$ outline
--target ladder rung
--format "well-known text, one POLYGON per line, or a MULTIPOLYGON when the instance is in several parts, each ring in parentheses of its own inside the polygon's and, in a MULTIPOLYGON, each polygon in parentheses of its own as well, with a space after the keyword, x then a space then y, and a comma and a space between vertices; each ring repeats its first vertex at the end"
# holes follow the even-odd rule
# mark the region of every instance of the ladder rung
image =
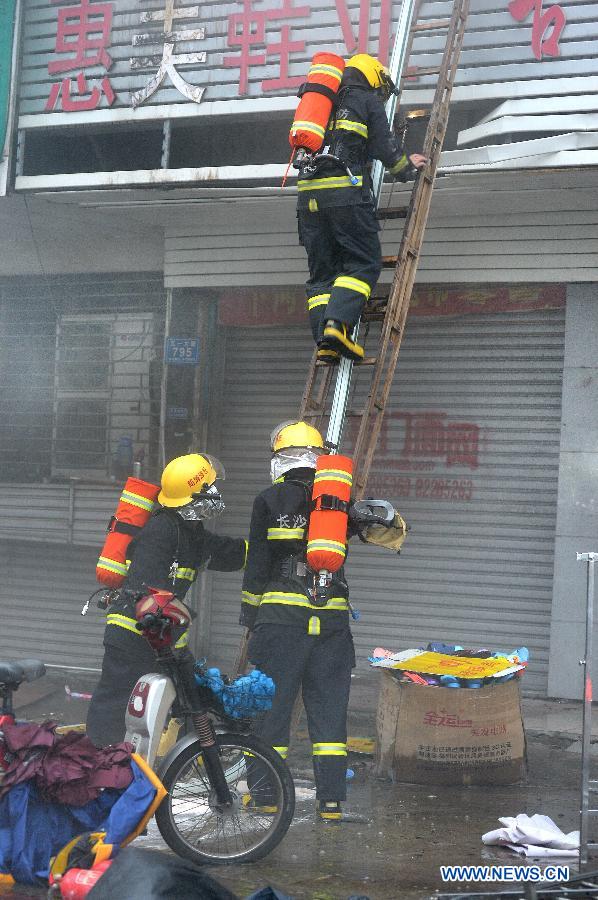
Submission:
MULTIPOLYGON (((382 257, 382 266, 386 269, 391 268, 395 268, 397 264, 398 260, 398 255, 391 256, 386 256, 382 257)), ((405 252, 408 256, 412 257, 416 257, 420 254, 417 248, 412 246, 405 248, 405 252)))
POLYGON ((380 220, 388 220, 395 219, 406 218, 408 211, 408 207, 402 207, 404 208, 386 209, 378 209, 377 215, 380 220))
POLYGON ((440 74, 441 69, 438 67, 427 68, 415 67, 403 76, 401 80, 417 78, 423 76, 429 75, 440 74))
POLYGON ((365 357, 359 362, 355 364, 360 367, 367 366, 372 366, 376 364, 378 360, 378 357, 365 357))
POLYGON ((413 25, 411 31, 416 32, 448 28, 450 24, 451 20, 450 19, 446 20, 437 20, 413 25))
POLYGON ((384 319, 386 312, 386 305, 385 305, 378 308, 363 312, 362 317, 363 321, 368 322, 377 321, 381 321, 384 319))

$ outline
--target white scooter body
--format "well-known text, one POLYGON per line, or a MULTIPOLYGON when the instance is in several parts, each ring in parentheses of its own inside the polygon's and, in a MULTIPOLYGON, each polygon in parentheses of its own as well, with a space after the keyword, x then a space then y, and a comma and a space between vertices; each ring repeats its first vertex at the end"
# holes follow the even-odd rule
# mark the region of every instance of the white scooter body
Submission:
POLYGON ((168 716, 176 695, 174 684, 168 676, 154 673, 143 676, 136 684, 129 699, 125 716, 126 731, 125 740, 133 745, 134 751, 144 758, 153 769, 160 741, 168 716))

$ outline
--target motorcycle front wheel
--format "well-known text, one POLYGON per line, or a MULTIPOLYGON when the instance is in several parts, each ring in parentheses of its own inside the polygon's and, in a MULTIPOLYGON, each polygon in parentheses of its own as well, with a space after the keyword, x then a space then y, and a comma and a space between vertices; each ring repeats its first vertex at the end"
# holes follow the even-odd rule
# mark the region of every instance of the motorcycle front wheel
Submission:
POLYGON ((227 864, 249 862, 263 858, 279 844, 291 824, 295 803, 294 783, 286 764, 276 751, 255 736, 240 734, 218 734, 217 739, 220 759, 232 799, 230 807, 224 810, 219 806, 205 768, 199 741, 183 747, 159 776, 168 793, 157 810, 156 821, 163 839, 175 853, 196 863, 227 864))

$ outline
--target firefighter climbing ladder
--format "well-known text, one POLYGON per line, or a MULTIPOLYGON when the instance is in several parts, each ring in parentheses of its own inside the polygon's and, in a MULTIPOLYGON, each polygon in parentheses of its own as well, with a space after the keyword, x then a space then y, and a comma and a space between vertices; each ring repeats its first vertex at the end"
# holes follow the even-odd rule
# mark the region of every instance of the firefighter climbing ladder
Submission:
MULTIPOLYGON (((390 219, 405 218, 402 240, 398 255, 384 260, 384 265, 394 267, 395 273, 388 297, 376 306, 370 304, 364 312, 363 321, 383 320, 377 356, 363 360, 359 368, 372 367, 372 376, 366 408, 358 413, 361 420, 354 454, 353 495, 358 499, 363 497, 397 362, 410 299, 430 206, 435 175, 448 121, 450 99, 458 64, 470 0, 454 0, 450 18, 424 20, 419 15, 425 0, 405 0, 401 5, 390 69, 393 81, 402 89, 414 38, 421 33, 445 34, 445 44, 440 67, 417 69, 418 76, 438 76, 422 153, 430 160, 424 170, 418 175, 408 209, 387 210, 378 213, 380 217, 390 219)), ((300 418, 313 424, 321 431, 327 414, 327 400, 335 369, 317 364, 315 351, 302 400, 300 418)), ((326 441, 333 448, 339 448, 348 402, 353 364, 344 358, 337 368, 337 378, 330 411, 326 441)), ((384 175, 384 166, 376 161, 373 172, 373 191, 378 206, 384 175)), ((234 670, 241 673, 246 667, 248 632, 241 641, 234 670)), ((400 95, 390 97, 386 109, 388 119, 392 124, 400 95)))
MULTIPOLYGON (((417 177, 408 208, 380 210, 379 217, 383 219, 406 218, 398 256, 383 258, 384 267, 396 270, 387 298, 368 302, 362 317, 362 322, 383 321, 376 356, 364 358, 358 368, 371 368, 371 382, 365 407, 357 411, 348 410, 353 362, 343 358, 338 366, 334 393, 329 412, 327 401, 335 369, 317 362, 315 351, 303 396, 300 417, 322 430, 325 418, 329 416, 326 441, 334 450, 339 447, 346 415, 355 416, 361 419, 353 453, 354 469, 354 496, 359 500, 364 494, 396 367, 430 207, 435 176, 447 126, 450 100, 462 45, 469 0, 454 0, 451 18, 439 20, 420 17, 424 0, 403 3, 390 68, 393 79, 402 92, 414 39, 423 32, 446 36, 440 67, 417 69, 417 76, 437 76, 433 102, 427 114, 429 118, 422 152, 430 160, 417 177)), ((384 174, 383 164, 376 162, 373 173, 374 196, 378 206, 384 174)), ((386 107, 389 122, 393 122, 399 98, 392 96, 386 107)))

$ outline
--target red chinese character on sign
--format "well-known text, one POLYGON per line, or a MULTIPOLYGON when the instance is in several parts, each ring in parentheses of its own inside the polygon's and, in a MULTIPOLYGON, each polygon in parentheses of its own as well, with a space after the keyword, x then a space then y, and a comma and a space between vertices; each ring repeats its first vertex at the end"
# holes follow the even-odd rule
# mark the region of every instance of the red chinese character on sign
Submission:
MULTIPOLYGON (((101 65, 106 71, 110 69, 112 60, 106 49, 110 46, 113 10, 112 3, 94 3, 89 0, 80 0, 78 5, 59 9, 55 48, 54 52, 68 54, 67 58, 50 60, 47 71, 52 75, 101 65)), ((115 95, 108 77, 104 76, 99 84, 90 86, 81 70, 76 77, 76 94, 74 98, 72 78, 66 77, 59 83, 53 85, 45 109, 49 111, 54 110, 59 99, 62 94, 61 109, 66 112, 97 109, 104 95, 109 106, 115 101, 115 95)))
MULTIPOLYGON (((350 12, 347 0, 336 0, 336 7, 346 48, 349 53, 365 53, 369 52, 371 17, 371 0, 360 0, 358 15, 358 30, 356 35, 351 21, 350 12)), ((381 0, 379 10, 380 18, 378 50, 376 55, 384 64, 388 64, 391 33, 391 0, 381 0)))
POLYGON ((79 73, 76 80, 78 97, 72 97, 72 79, 66 78, 60 83, 53 85, 45 109, 47 111, 53 111, 62 92, 62 99, 61 109, 65 112, 86 111, 98 109, 103 95, 106 96, 108 106, 112 105, 116 98, 108 77, 104 77, 99 86, 95 85, 91 90, 83 73, 79 73))
POLYGON ((532 39, 531 44, 533 53, 536 59, 541 60, 543 55, 556 57, 560 55, 558 43, 566 21, 565 14, 562 8, 557 5, 549 7, 546 11, 542 12, 542 0, 513 0, 508 5, 508 9, 513 18, 519 21, 524 21, 533 11, 532 30, 532 39), (544 37, 552 26, 552 31, 548 37, 544 37))
POLYGON ((429 413, 415 414, 405 413, 401 415, 406 419, 405 445, 402 453, 407 456, 430 457, 443 457, 445 453, 445 427, 444 420, 446 413, 429 413))
POLYGON ((453 423, 446 426, 446 439, 447 461, 448 466, 459 464, 468 466, 473 469, 478 468, 479 438, 479 427, 471 423, 453 423))
POLYGON ((252 0, 243 0, 243 12, 232 14, 228 21, 228 46, 240 48, 239 56, 224 56, 224 65, 228 67, 239 68, 239 95, 247 94, 249 69, 253 66, 266 66, 268 56, 279 57, 279 77, 263 80, 262 89, 265 93, 272 90, 298 87, 304 80, 303 76, 289 76, 288 72, 291 53, 305 51, 305 41, 292 41, 290 37, 291 25, 280 26, 280 40, 268 43, 266 36, 267 24, 271 21, 308 17, 311 11, 309 6, 293 7, 293 0, 283 0, 282 7, 278 9, 257 11, 252 9, 252 0), (252 48, 264 47, 260 51, 252 54, 252 48))

